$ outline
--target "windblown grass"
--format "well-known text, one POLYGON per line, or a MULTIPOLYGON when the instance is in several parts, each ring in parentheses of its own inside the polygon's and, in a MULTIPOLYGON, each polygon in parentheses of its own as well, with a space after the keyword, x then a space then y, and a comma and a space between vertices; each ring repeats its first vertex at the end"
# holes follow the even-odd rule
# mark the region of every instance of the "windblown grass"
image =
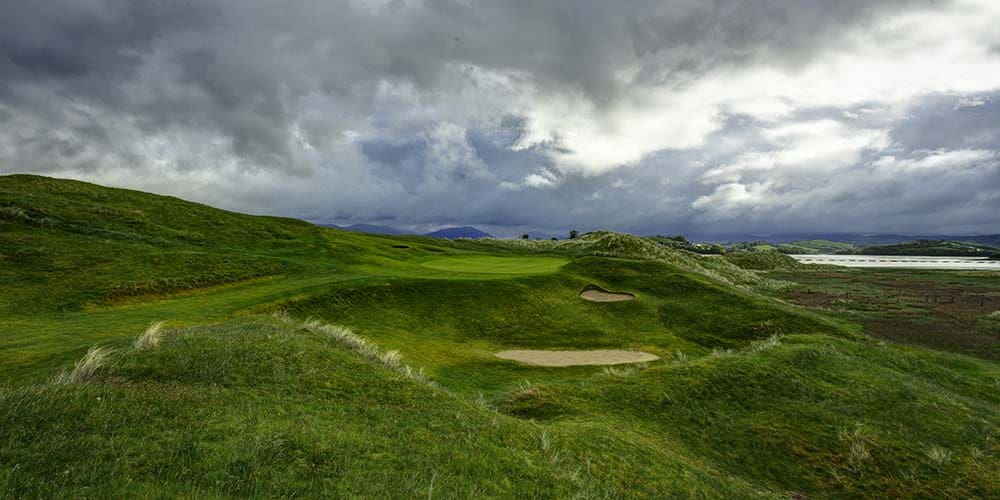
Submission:
POLYGON ((65 371, 56 376, 53 382, 58 385, 79 384, 87 383, 92 380, 99 369, 103 366, 108 358, 115 351, 109 348, 100 346, 94 346, 89 349, 84 357, 78 361, 73 369, 67 372, 65 371))
POLYGON ((291 324, 308 331, 331 338, 363 356, 367 360, 400 374, 406 377, 428 385, 437 385, 425 375, 423 368, 415 369, 402 361, 402 355, 396 350, 383 351, 374 343, 356 334, 348 328, 312 319, 299 322, 282 312, 272 314, 275 318, 287 324, 291 324))
POLYGON ((138 350, 150 349, 158 346, 162 337, 162 330, 164 323, 163 321, 158 321, 151 324, 134 342, 134 348, 138 350))

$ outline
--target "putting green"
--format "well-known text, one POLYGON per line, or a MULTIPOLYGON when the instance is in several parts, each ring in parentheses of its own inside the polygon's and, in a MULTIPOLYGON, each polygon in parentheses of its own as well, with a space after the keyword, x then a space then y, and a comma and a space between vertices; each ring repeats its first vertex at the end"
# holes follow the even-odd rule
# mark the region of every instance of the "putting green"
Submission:
POLYGON ((502 257, 482 255, 468 255, 435 259, 420 264, 428 268, 453 272, 496 274, 539 274, 553 272, 570 261, 566 259, 555 257, 502 257))

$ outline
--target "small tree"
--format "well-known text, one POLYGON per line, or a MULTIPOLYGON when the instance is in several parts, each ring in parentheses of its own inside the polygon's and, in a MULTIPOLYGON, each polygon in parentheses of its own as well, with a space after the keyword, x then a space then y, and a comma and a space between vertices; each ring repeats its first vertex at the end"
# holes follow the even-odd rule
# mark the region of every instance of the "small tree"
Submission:
POLYGON ((554 236, 552 238, 551 236, 551 241, 558 241, 558 238, 554 236))
POLYGON ((525 234, 522 234, 521 239, 527 240, 531 238, 529 236, 526 232, 525 234))
POLYGON ((569 233, 569 237, 570 239, 574 239, 578 237, 579 233, 576 229, 572 229, 569 233))

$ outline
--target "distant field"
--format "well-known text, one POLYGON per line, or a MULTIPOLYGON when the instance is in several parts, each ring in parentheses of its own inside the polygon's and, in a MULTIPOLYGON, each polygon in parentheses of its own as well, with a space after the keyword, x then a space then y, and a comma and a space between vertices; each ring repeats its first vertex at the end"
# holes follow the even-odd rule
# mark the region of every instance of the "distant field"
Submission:
POLYGON ((819 271, 802 270, 779 273, 778 278, 798 282, 801 286, 789 290, 783 295, 795 303, 842 315, 863 325, 865 333, 881 339, 968 354, 994 360, 1000 360, 1000 321, 991 320, 991 315, 1000 310, 1000 273, 993 271, 962 271, 887 269, 826 269, 819 271))

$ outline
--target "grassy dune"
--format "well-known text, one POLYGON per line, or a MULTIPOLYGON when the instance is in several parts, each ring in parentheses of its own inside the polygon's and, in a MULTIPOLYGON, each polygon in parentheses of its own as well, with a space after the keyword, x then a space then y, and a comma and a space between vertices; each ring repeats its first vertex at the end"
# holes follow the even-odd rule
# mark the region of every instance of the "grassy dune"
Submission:
POLYGON ((32 176, 0 176, 0 441, 0 496, 440 496, 559 497, 696 496, 706 497, 907 496, 987 497, 1000 495, 1000 365, 984 359, 899 346, 869 338, 851 316, 795 307, 760 294, 790 286, 719 258, 701 257, 626 235, 600 232, 565 242, 457 241, 368 235, 320 228, 296 220, 235 214, 166 197, 32 176), (497 359, 493 353, 508 349, 633 349, 657 354, 661 360, 635 366, 543 368, 497 359), (594 304, 578 297, 588 284, 633 293, 634 301, 594 304))

